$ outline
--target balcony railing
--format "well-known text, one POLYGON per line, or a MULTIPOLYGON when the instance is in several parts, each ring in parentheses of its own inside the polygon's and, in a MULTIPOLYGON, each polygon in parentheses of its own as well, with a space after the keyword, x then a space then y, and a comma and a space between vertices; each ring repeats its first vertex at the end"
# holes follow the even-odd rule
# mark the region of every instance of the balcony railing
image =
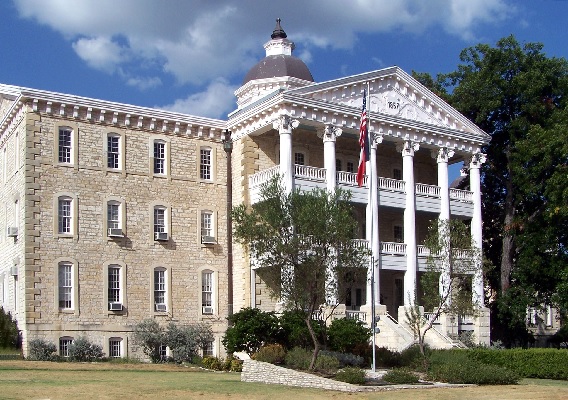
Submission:
POLYGON ((420 183, 416 183, 415 187, 416 189, 416 194, 419 195, 423 195, 433 197, 440 197, 440 187, 438 186, 431 185, 420 183))
MULTIPOLYGON (((358 186, 357 179, 357 174, 355 173, 348 172, 342 171, 338 171, 337 170, 336 175, 337 184, 351 186, 358 186)), ((368 188, 368 175, 365 175, 364 180, 363 186, 368 188)))
POLYGON ((346 318, 348 319, 352 319, 357 321, 366 322, 366 312, 361 311, 347 310, 346 311, 346 318))
POLYGON ((462 190, 458 189, 450 188, 450 199, 453 199, 466 202, 473 202, 473 193, 470 191, 462 190))
POLYGON ((405 182, 403 181, 389 178, 379 177, 379 181, 378 179, 380 189, 393 191, 405 193, 405 182))
POLYGON ((279 167, 278 165, 262 171, 261 171, 249 176, 249 187, 251 188, 262 185, 267 182, 273 177, 279 173, 279 167))
POLYGON ((406 255, 406 244, 404 243, 386 242, 381 242, 380 245, 380 254, 401 255, 406 255))
POLYGON ((299 165, 295 164, 294 167, 294 176, 297 178, 304 178, 313 181, 326 182, 326 170, 322 168, 312 167, 311 166, 299 165))
POLYGON ((420 257, 427 257, 430 255, 430 251, 426 246, 422 245, 417 245, 417 256, 420 257))

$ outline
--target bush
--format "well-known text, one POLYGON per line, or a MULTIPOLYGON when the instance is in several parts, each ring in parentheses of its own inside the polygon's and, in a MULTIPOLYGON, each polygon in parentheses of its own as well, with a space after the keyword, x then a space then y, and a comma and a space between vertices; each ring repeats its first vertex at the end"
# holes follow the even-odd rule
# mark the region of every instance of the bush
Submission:
POLYGON ((147 319, 134 326, 134 342, 142 346, 143 353, 153 362, 158 362, 162 361, 160 350, 160 346, 165 345, 166 339, 164 330, 154 319, 147 319))
POLYGON ((285 365, 290 368, 302 370, 308 370, 311 362, 312 357, 312 353, 305 349, 299 347, 295 347, 286 353, 285 360, 285 365))
POLYGON ((229 322, 229 326, 222 340, 224 346, 228 353, 232 353, 240 351, 245 351, 250 355, 258 351, 265 343, 278 343, 281 339, 281 331, 277 316, 272 312, 264 312, 256 308, 245 308, 233 314, 228 317, 229 322))
POLYGON ((335 377, 336 380, 352 384, 356 384, 359 385, 365 383, 365 371, 359 368, 353 367, 347 367, 338 371, 335 377))
POLYGON ((516 384, 520 379, 519 375, 514 372, 498 366, 484 364, 470 360, 462 361, 455 362, 437 363, 432 365, 428 373, 428 379, 432 380, 458 384, 498 385, 505 385, 516 384))
POLYGON ((321 355, 325 355, 333 357, 337 359, 341 368, 349 366, 356 366, 358 367, 363 365, 364 361, 363 357, 359 356, 349 353, 343 353, 330 351, 326 350, 322 350, 319 354, 321 355))
MULTIPOLYGON (((335 357, 324 355, 318 355, 315 365, 315 370, 324 374, 335 374, 339 368, 339 361, 335 357)), ((310 359, 311 362, 311 356, 310 359)), ((309 368, 309 362, 308 365, 309 368)))
POLYGON ((171 349, 173 361, 177 363, 188 362, 192 362, 195 356, 198 356, 199 350, 204 348, 207 343, 211 342, 214 338, 211 327, 205 324, 184 325, 180 326, 170 323, 164 337, 164 344, 171 349))
MULTIPOLYGON (((313 348, 313 342, 306 323, 305 314, 303 311, 292 310, 294 311, 284 311, 279 318, 281 329, 281 340, 279 341, 275 340, 274 342, 282 343, 286 349, 290 350, 294 347, 313 348)), ((314 332, 320 343, 324 343, 325 335, 325 328, 321 321, 312 320, 311 323, 314 332)))
POLYGON ((262 361, 274 364, 283 364, 285 360, 286 353, 282 345, 278 344, 274 344, 270 345, 263 346, 257 353, 255 353, 253 358, 258 361, 262 361))
POLYGON ((230 371, 237 372, 242 372, 243 361, 238 359, 231 359, 230 367, 230 371))
POLYGON ((371 335, 371 330, 365 327, 361 321, 345 318, 333 320, 328 329, 328 340, 329 348, 332 350, 344 353, 351 353, 358 344, 367 344, 371 335))
MULTIPOLYGON (((376 366, 387 368, 394 368, 402 366, 402 358, 400 353, 392 351, 386 348, 376 348, 375 355, 376 366)), ((370 352, 372 350, 372 346, 369 349, 370 352)))
POLYGON ((19 348, 19 332, 16 320, 12 318, 11 312, 5 312, 4 308, 0 306, 0 348, 19 348))
POLYGON ((75 361, 84 362, 99 361, 105 356, 100 345, 93 344, 85 337, 81 337, 74 340, 69 347, 69 361, 75 361))
POLYGON ((431 351, 427 348, 425 349, 426 353, 426 358, 421 354, 419 345, 415 345, 403 350, 400 354, 400 363, 401 367, 407 367, 411 369, 419 370, 425 372, 426 367, 428 362, 428 357, 431 351))
POLYGON ((50 342, 48 342, 42 339, 34 339, 29 342, 28 356, 27 359, 37 361, 53 361, 55 357, 55 353, 57 349, 56 345, 50 342))
POLYGON ((221 371, 224 370, 224 364, 222 360, 216 357, 209 356, 203 358, 202 363, 205 368, 213 370, 217 370, 221 371))
POLYGON ((394 384, 415 384, 419 382, 418 376, 407 368, 400 368, 398 369, 394 369, 388 372, 384 375, 382 379, 387 382, 394 384))

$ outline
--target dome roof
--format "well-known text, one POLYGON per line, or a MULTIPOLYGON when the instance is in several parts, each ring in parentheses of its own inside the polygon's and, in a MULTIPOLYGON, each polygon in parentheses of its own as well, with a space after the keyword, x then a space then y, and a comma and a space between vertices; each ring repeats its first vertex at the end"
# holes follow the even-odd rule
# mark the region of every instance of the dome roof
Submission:
POLYGON ((267 56, 250 69, 243 81, 243 85, 252 80, 288 76, 312 82, 314 81, 313 76, 304 62, 300 59, 293 56, 280 54, 281 55, 275 55, 267 56))
POLYGON ((243 81, 243 85, 250 81, 258 79, 266 79, 280 77, 292 77, 312 82, 314 82, 313 76, 304 62, 296 57, 292 56, 292 52, 294 48, 293 42, 289 41, 286 34, 280 24, 281 20, 277 19, 275 28, 271 36, 271 40, 265 45, 266 53, 266 57, 264 58, 249 70, 243 81))

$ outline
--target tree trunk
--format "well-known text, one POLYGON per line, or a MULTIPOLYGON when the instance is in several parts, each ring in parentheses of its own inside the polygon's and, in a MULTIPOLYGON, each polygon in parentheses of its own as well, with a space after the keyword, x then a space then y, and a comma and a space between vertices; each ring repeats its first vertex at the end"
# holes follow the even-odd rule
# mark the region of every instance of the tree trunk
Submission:
MULTIPOLYGON (((514 254, 515 245, 514 240, 515 236, 515 228, 513 224, 515 211, 513 196, 513 186, 511 173, 511 169, 508 167, 508 177, 505 185, 506 191, 504 210, 504 230, 502 244, 501 269, 501 294, 504 294, 510 286, 511 273, 513 268, 514 254)), ((510 166, 510 157, 508 153, 507 156, 508 163, 510 166)))
POLYGON ((306 321, 307 326, 314 345, 314 349, 311 362, 309 368, 309 370, 314 370, 318 354, 320 350, 320 345, 315 333, 311 324, 311 317, 313 312, 309 312, 305 321, 306 321))

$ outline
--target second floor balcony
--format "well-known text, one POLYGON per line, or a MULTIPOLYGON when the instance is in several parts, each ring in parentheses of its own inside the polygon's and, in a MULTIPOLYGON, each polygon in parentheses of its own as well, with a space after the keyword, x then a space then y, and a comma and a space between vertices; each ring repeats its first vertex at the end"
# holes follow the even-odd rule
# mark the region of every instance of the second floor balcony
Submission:
MULTIPOLYGON (((378 196, 379 206, 398 208, 405 208, 406 192, 406 181, 383 177, 378 177, 378 196)), ((316 188, 326 189, 326 169, 301 165, 294 165, 294 177, 295 187, 301 190, 310 190, 316 188)), ((416 210, 435 213, 439 213, 441 204, 440 195, 440 187, 422 183, 415 183, 415 192, 416 210)), ((358 186, 356 179, 357 174, 343 171, 337 171, 336 176, 337 186, 351 192, 351 198, 354 203, 364 204, 368 203, 368 195, 369 179, 366 175, 362 188, 358 186)), ((471 217, 473 212, 472 192, 458 189, 450 188, 449 193, 451 215, 471 217)), ((279 166, 271 168, 257 173, 249 177, 249 188, 252 205, 260 200, 260 192, 261 186, 279 173, 279 166)))

